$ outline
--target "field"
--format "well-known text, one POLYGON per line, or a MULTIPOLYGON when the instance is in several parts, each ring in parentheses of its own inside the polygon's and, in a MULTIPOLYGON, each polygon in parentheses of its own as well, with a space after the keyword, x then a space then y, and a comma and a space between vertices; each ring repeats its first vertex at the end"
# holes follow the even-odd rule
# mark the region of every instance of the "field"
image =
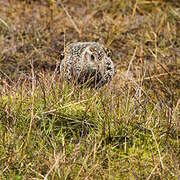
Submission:
POLYGON ((114 180, 123 179, 161 179, 180 179, 180 174, 180 2, 173 0, 88 0, 56 0, 0 0, 0 179, 110 179, 114 180), (112 51, 112 59, 115 65, 116 73, 112 81, 103 87, 98 89, 82 88, 66 82, 59 71, 60 56, 67 44, 79 41, 95 41, 103 44, 112 51))

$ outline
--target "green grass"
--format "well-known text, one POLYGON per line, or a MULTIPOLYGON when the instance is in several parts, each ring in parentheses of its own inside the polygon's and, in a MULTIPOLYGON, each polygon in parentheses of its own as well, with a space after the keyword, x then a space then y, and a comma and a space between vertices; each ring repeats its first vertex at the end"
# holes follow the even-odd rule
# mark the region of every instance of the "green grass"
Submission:
POLYGON ((0 179, 113 179, 178 179, 180 175, 180 143, 179 139, 180 129, 180 54, 179 49, 180 45, 179 16, 180 8, 179 4, 173 1, 126 1, 114 0, 113 2, 100 0, 94 1, 76 1, 65 1, 61 4, 53 1, 24 1, 0 2, 0 179), (58 64, 60 55, 64 48, 64 45, 76 41, 99 41, 113 51, 112 59, 116 68, 116 75, 111 83, 99 89, 82 88, 65 82, 59 72, 58 64))

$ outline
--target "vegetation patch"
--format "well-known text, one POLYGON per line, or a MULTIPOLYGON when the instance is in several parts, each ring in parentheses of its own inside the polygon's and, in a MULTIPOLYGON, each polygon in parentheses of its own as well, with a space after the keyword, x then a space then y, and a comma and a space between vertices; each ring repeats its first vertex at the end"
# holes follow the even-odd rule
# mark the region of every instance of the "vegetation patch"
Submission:
POLYGON ((0 1, 0 144, 0 179, 136 179, 178 179, 180 175, 180 144, 179 140, 180 128, 180 50, 180 26, 179 22, 180 5, 175 1, 141 1, 120 1, 116 0, 110 1, 86 1, 82 0, 78 1, 71 0, 67 1, 48 1, 35 0, 31 1, 0 1), (66 82, 59 71, 60 57, 64 50, 64 46, 76 41, 95 41, 103 44, 112 51, 112 59, 115 65, 116 73, 113 80, 102 88, 96 89, 74 85, 66 82))

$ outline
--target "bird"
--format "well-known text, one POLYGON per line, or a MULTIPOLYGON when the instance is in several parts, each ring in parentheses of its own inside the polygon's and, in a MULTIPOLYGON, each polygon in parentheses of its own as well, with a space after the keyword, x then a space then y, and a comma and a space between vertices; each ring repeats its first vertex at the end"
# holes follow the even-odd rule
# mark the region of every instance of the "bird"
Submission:
POLYGON ((65 47, 64 54, 64 55, 60 63, 60 71, 68 82, 72 82, 77 85, 85 86, 94 88, 98 88, 103 86, 112 80, 113 77, 115 73, 113 60, 112 62, 109 51, 101 44, 97 42, 74 42, 65 47))

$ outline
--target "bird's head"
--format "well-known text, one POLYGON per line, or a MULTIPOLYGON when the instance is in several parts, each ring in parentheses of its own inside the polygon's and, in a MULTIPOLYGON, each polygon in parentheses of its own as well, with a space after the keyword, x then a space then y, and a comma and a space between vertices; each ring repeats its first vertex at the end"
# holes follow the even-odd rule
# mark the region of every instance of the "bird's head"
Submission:
POLYGON ((84 50, 82 54, 82 66, 86 68, 98 71, 101 67, 101 57, 99 55, 98 50, 96 46, 90 45, 91 46, 87 46, 84 50))

